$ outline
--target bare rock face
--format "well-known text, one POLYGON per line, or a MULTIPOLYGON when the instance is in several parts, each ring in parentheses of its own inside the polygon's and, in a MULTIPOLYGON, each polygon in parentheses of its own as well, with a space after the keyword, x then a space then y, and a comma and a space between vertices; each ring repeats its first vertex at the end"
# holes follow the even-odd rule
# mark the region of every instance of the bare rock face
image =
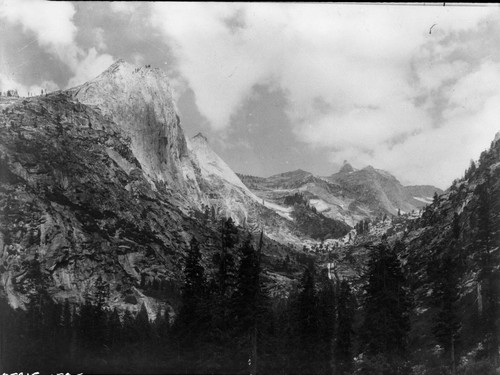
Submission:
POLYGON ((200 200, 199 191, 193 166, 190 159, 186 141, 175 106, 166 73, 159 69, 146 67, 138 68, 119 59, 97 78, 71 90, 74 98, 87 105, 98 108, 115 123, 122 134, 130 138, 132 152, 139 162, 144 173, 151 182, 164 183, 166 188, 189 195, 192 200, 200 200))
MULTIPOLYGON (((192 235, 203 236, 208 229, 184 213, 178 206, 176 196, 167 189, 156 189, 132 150, 131 139, 110 116, 105 116, 99 108, 92 108, 76 101, 65 92, 25 100, 0 97, 0 276, 1 294, 6 294, 12 306, 22 308, 26 300, 23 288, 30 262, 37 257, 46 276, 48 292, 58 301, 67 300, 78 304, 93 295, 98 277, 110 286, 109 305, 137 312, 144 303, 152 318, 158 309, 170 312, 175 300, 181 274, 183 253, 192 235)), ((176 158, 164 155, 168 161, 176 158)))
POLYGON ((93 297, 99 279, 109 285, 109 306, 136 312, 145 305, 152 319, 159 309, 170 314, 178 303, 184 254, 193 236, 203 243, 207 260, 217 249, 219 218, 230 216, 247 229, 255 232, 263 229, 268 237, 287 243, 299 242, 304 234, 295 225, 287 209, 263 200, 254 195, 222 159, 212 150, 202 135, 188 141, 183 133, 165 72, 156 69, 135 67, 119 60, 94 80, 72 89, 41 96, 25 98, 0 96, 0 298, 6 295, 11 305, 22 308, 26 301, 27 274, 35 259, 47 281, 46 287, 54 300, 80 303, 93 297), (208 209, 216 212, 210 219, 199 211, 208 209))

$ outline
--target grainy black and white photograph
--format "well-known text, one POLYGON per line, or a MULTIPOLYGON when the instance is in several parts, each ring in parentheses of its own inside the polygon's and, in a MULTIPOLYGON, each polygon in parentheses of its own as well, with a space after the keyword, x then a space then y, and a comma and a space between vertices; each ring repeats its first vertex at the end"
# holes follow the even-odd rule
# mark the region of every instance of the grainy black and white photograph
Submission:
POLYGON ((99 2, 23 0, 0 0, 0 374, 153 374, 485 375, 500 375, 500 7, 496 4, 406 3, 99 2))

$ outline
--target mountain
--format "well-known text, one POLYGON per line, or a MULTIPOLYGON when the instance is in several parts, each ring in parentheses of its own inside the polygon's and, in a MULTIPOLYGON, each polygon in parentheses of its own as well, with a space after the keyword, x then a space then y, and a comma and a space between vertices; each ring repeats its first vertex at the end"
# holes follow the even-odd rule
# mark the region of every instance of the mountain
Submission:
POLYGON ((112 130, 118 132, 124 137, 130 139, 130 150, 138 161, 147 179, 153 183, 160 184, 174 192, 180 192, 182 197, 188 196, 191 201, 198 201, 200 197, 193 165, 190 159, 186 140, 175 107, 170 86, 165 72, 159 69, 146 67, 136 68, 122 60, 118 60, 97 78, 68 91, 75 100, 99 111, 112 122, 112 130))
MULTIPOLYGON (((310 362, 322 366, 309 373, 332 372, 335 332, 349 331, 349 345, 359 351, 346 354, 350 361, 357 355, 356 372, 386 367, 382 357, 364 357, 359 323, 374 311, 354 303, 366 300, 366 265, 374 249, 394 252, 392 271, 401 267, 400 281, 411 297, 407 363, 418 373, 443 373, 449 366, 449 350, 456 350, 460 372, 487 373, 484 360, 498 358, 498 282, 500 275, 500 136, 445 193, 431 186, 403 186, 392 174, 370 167, 355 169, 347 161, 337 173, 324 178, 300 169, 265 178, 235 174, 210 146, 202 133, 190 139, 184 135, 165 74, 158 69, 138 68, 119 60, 97 78, 70 90, 26 98, 0 96, 0 353, 11 361, 12 371, 28 360, 51 369, 89 363, 87 372, 209 372, 240 372, 248 367, 248 356, 260 342, 267 355, 259 358, 259 372, 294 372, 296 366, 310 362), (343 310, 348 326, 332 325, 343 310), (297 343, 306 336, 311 347, 305 353, 297 343), (255 314, 256 300, 262 293, 262 313, 255 314), (318 326, 304 325, 304 315, 318 326), (176 319, 183 313, 196 319, 176 319), (424 206, 422 215, 410 212, 424 206), (257 321, 264 336, 256 335, 257 321), (335 298, 339 286, 344 298, 335 298)), ((393 295, 378 287, 382 300, 398 305, 393 295)))
POLYGON ((288 172, 264 178, 252 176, 238 175, 241 179, 257 196, 282 205, 287 197, 299 192, 307 199, 310 205, 327 217, 345 222, 351 226, 364 219, 373 219, 385 215, 396 215, 400 212, 406 212, 417 211, 432 201, 434 193, 442 193, 440 189, 430 186, 404 186, 393 176, 385 171, 376 169, 370 166, 360 170, 355 169, 346 161, 339 172, 327 177, 319 177, 302 170, 288 172))
MULTIPOLYGON (((339 253, 353 254, 356 261, 351 269, 362 268, 366 261, 366 250, 386 240, 397 252, 406 276, 414 304, 411 317, 413 327, 409 339, 410 350, 417 352, 421 362, 427 360, 426 366, 431 367, 436 345, 446 351, 445 362, 451 356, 450 351, 454 348, 457 368, 482 359, 484 368, 489 368, 486 363, 488 359, 495 361, 498 355, 498 325, 500 261, 500 141, 496 137, 490 148, 482 153, 477 163, 472 163, 464 177, 456 180, 449 189, 436 195, 424 209, 422 215, 401 215, 383 223, 374 223, 366 233, 357 236, 354 243, 339 253)), ((410 187, 410 193, 414 196, 418 194, 427 195, 432 192, 432 187, 410 187)), ((352 271, 340 265, 340 272, 349 275, 352 271)), ((478 373, 489 373, 486 369, 478 373)))
MULTIPOLYGON (((299 219, 292 215, 292 208, 266 201, 252 193, 210 147, 205 137, 200 135, 187 139, 182 129, 165 72, 149 67, 136 68, 120 59, 95 79, 75 88, 35 97, 0 97, 0 263, 1 284, 12 306, 24 307, 26 300, 23 286, 29 266, 35 260, 41 264, 44 273, 50 280, 50 292, 54 299, 81 303, 94 291, 97 278, 109 283, 111 307, 137 311, 143 302, 152 318, 158 309, 172 311, 179 288, 184 255, 192 236, 205 243, 206 257, 217 248, 219 221, 229 216, 244 230, 257 233, 264 229, 266 238, 299 245, 304 238, 344 235, 349 228, 343 224, 327 220, 317 213, 306 211, 299 219), (308 215, 320 224, 320 232, 302 221, 308 215), (169 290, 158 299, 158 289, 169 290)), ((277 244, 269 259, 283 252, 277 244)))
MULTIPOLYGON (((457 350, 470 360, 476 352, 478 356, 498 358, 498 331, 497 324, 499 300, 500 253, 500 141, 496 137, 489 149, 481 154, 478 162, 471 165, 463 178, 455 180, 452 186, 434 200, 424 211, 421 218, 401 238, 405 246, 405 251, 400 254, 407 266, 408 274, 413 275, 410 279, 418 310, 422 312, 417 318, 419 322, 434 321, 440 312, 439 306, 443 285, 455 285, 456 295, 452 311, 456 320, 460 322, 459 339, 460 345, 457 350)), ((431 334, 432 326, 421 324, 422 329, 418 337, 422 339, 431 334)))

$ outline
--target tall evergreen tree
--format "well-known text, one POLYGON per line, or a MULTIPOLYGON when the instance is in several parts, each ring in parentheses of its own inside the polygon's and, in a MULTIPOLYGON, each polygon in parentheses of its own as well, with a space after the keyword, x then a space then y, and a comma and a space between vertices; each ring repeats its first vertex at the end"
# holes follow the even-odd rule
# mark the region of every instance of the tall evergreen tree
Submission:
POLYGON ((437 311, 432 323, 432 330, 435 337, 440 346, 444 349, 444 353, 449 360, 452 373, 456 375, 456 355, 459 336, 460 320, 458 313, 459 285, 458 262, 456 254, 450 253, 450 249, 443 249, 437 253, 442 254, 441 257, 430 264, 432 270, 427 271, 434 285, 432 298, 433 304, 437 311))
POLYGON ((311 266, 306 268, 301 280, 301 291, 298 297, 297 313, 298 317, 297 333, 297 337, 300 347, 297 354, 298 366, 299 372, 304 373, 313 373, 317 372, 318 363, 317 356, 318 321, 317 308, 317 295, 315 285, 314 268, 311 266))
POLYGON ((364 350, 368 356, 383 355, 392 366, 394 373, 399 373, 397 369, 405 355, 408 333, 410 328, 409 319, 409 313, 410 305, 406 290, 406 282, 397 255, 385 242, 372 248, 367 273, 367 283, 365 287, 364 307, 364 318, 361 337, 364 350))
POLYGON ((500 363, 498 351, 499 343, 499 328, 498 326, 500 286, 500 276, 498 266, 500 259, 500 253, 499 244, 494 242, 494 232, 492 222, 492 215, 491 208, 494 203, 492 199, 491 188, 491 179, 488 173, 486 175, 486 181, 476 188, 476 192, 479 201, 478 214, 478 224, 476 240, 477 248, 477 258, 479 269, 477 280, 481 296, 477 296, 482 300, 483 305, 480 312, 480 319, 481 327, 486 338, 485 343, 486 355, 493 360, 496 366, 500 363))
POLYGON ((336 369, 336 374, 341 375, 351 374, 353 367, 353 355, 352 351, 353 323, 355 308, 354 301, 349 283, 345 280, 342 280, 337 304, 337 333, 335 342, 334 357, 336 369))
POLYGON ((218 268, 217 277, 217 281, 220 294, 227 297, 230 296, 234 288, 236 269, 235 260, 231 250, 232 250, 238 241, 238 230, 230 216, 228 219, 223 219, 221 226, 221 251, 215 255, 214 260, 218 268))
POLYGON ((336 299, 334 282, 327 277, 327 275, 322 275, 320 282, 320 287, 317 296, 317 305, 318 335, 316 340, 317 354, 317 365, 316 370, 318 374, 331 374, 332 372, 334 344, 334 337, 336 322, 336 299))
POLYGON ((260 293, 258 256, 251 242, 251 235, 248 235, 240 249, 241 253, 241 260, 238 272, 236 289, 233 295, 233 303, 235 323, 239 331, 244 332, 249 330, 254 324, 257 312, 257 300, 260 293))
POLYGON ((207 290, 206 287, 205 270, 201 263, 202 259, 199 242, 193 237, 190 243, 185 263, 184 272, 184 284, 182 288, 182 306, 176 320, 174 329, 179 337, 182 337, 181 341, 188 343, 195 340, 201 329, 202 320, 205 315, 203 311, 204 305, 203 305, 207 290))

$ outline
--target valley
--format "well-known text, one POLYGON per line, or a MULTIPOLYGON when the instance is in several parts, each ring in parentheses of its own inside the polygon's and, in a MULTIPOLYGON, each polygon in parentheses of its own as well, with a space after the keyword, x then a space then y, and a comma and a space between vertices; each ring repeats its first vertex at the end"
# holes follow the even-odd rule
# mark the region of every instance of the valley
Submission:
POLYGON ((0 96, 0 271, 1 355, 8 360, 4 371, 14 371, 20 360, 35 370, 44 365, 47 371, 61 365, 84 372, 246 373, 249 358, 259 362, 259 372, 365 374, 436 374, 443 369, 470 374, 492 374, 498 363, 498 283, 500 271, 500 142, 497 138, 446 191, 427 185, 404 186, 391 173, 369 166, 356 170, 347 161, 337 173, 321 177, 300 169, 262 178, 235 172, 212 149, 204 134, 186 137, 167 75, 161 69, 135 66, 120 59, 96 78, 74 88, 27 97, 0 96), (51 341, 37 358, 32 355, 50 335, 51 341), (32 338, 30 346, 14 339, 21 336, 32 338))

